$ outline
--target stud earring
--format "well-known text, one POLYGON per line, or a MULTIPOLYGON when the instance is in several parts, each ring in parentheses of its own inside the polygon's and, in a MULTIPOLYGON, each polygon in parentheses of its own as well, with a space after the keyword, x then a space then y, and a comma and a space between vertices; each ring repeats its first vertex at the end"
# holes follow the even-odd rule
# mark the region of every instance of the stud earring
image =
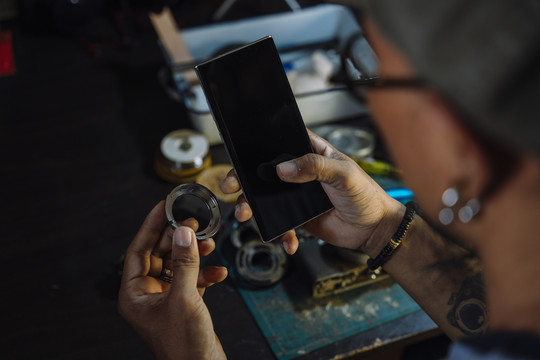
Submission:
MULTIPOLYGON (((446 226, 451 224, 454 220, 455 217, 453 208, 458 204, 460 197, 459 191, 454 187, 450 187, 443 192, 442 199, 443 208, 439 211, 439 219, 440 223, 446 226)), ((473 198, 458 210, 458 219, 463 223, 468 223, 479 213, 481 206, 477 198, 473 198)))
POLYGON ((458 213, 458 217, 462 223, 468 223, 477 215, 480 210, 480 203, 477 199, 473 198, 473 199, 469 200, 466 205, 461 208, 460 209, 458 213))
POLYGON ((444 226, 448 225, 452 223, 454 219, 454 212, 452 208, 456 205, 459 199, 459 193, 457 189, 453 187, 450 187, 443 192, 442 197, 442 201, 443 207, 439 213, 439 220, 444 226))

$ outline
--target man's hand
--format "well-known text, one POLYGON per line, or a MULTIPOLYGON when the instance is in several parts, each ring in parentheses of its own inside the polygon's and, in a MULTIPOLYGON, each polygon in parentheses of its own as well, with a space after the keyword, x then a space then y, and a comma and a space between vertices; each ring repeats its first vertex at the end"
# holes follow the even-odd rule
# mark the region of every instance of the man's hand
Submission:
POLYGON ((227 275, 226 269, 221 267, 210 267, 199 270, 199 255, 207 255, 216 248, 212 238, 197 242, 194 231, 199 226, 194 219, 188 219, 175 231, 168 226, 164 209, 164 203, 160 202, 149 214, 128 249, 126 255, 122 280, 119 296, 119 312, 133 327, 153 352, 156 357, 162 359, 222 359, 226 358, 220 343, 214 332, 210 315, 202 297, 205 289, 213 284, 224 280, 227 275), (163 268, 173 271, 172 284, 160 279, 163 268))
MULTIPOLYGON (((384 190, 377 184, 352 160, 337 150, 323 139, 309 131, 310 139, 315 152, 293 160, 281 163, 276 167, 277 173, 281 180, 293 183, 303 183, 316 180, 321 182, 324 189, 334 206, 334 209, 320 216, 314 220, 304 225, 304 229, 316 236, 328 242, 338 246, 356 249, 360 248, 367 253, 373 253, 381 249, 380 241, 376 240, 370 241, 373 237, 388 239, 399 224, 404 208, 400 203, 388 196, 384 190)), ((244 196, 240 196, 235 211, 235 215, 239 221, 247 221, 253 214, 244 196)), ((224 193, 232 193, 240 190, 240 185, 235 173, 231 171, 221 184, 221 188, 224 193)), ((294 253, 298 247, 298 240, 294 231, 290 231, 281 238, 285 250, 290 254, 294 253)))

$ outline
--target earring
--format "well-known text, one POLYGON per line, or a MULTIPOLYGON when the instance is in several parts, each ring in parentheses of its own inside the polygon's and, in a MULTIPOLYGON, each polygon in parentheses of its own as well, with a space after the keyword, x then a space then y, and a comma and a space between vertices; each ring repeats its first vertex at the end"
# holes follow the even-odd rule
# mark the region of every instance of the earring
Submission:
POLYGON ((477 199, 473 198, 474 199, 469 200, 466 205, 461 208, 460 209, 458 213, 458 217, 462 223, 467 223, 471 221, 478 213, 480 210, 480 203, 477 199))
MULTIPOLYGON (((443 207, 439 213, 439 219, 440 223, 446 226, 452 223, 455 217, 453 208, 458 203, 460 199, 460 195, 458 190, 454 187, 450 187, 443 192, 442 197, 442 201, 443 207)), ((479 200, 474 198, 469 200, 465 205, 458 210, 458 216, 459 220, 463 223, 468 223, 477 215, 480 210, 481 206, 479 200)))
POLYGON ((459 199, 459 194, 457 189, 453 187, 450 187, 443 192, 442 197, 443 208, 439 211, 439 220, 444 226, 448 225, 452 223, 454 219, 454 212, 452 208, 456 205, 459 199))

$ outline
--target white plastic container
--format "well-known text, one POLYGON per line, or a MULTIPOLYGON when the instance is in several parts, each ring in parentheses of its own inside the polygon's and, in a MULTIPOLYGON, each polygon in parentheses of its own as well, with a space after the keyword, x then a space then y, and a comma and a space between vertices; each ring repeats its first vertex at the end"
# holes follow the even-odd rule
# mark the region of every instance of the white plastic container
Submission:
MULTIPOLYGON (((361 31, 353 14, 346 7, 335 5, 320 5, 293 12, 283 13, 188 29, 181 32, 184 41, 193 57, 199 61, 210 59, 221 49, 230 45, 243 45, 268 35, 273 37, 278 50, 313 44, 335 42, 339 48, 353 35, 361 31)), ((307 126, 330 122, 368 113, 366 107, 355 99, 342 85, 341 87, 307 93, 295 93, 300 111, 307 126)), ((220 136, 208 107, 203 91, 199 85, 190 86, 188 90, 180 72, 176 72, 174 77, 195 129, 205 134, 211 144, 221 143, 220 136)))

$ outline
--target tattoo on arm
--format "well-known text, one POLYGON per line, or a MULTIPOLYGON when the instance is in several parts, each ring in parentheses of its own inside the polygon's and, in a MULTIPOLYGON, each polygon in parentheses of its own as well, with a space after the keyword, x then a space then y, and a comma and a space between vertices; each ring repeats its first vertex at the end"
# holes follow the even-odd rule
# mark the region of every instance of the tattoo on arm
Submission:
POLYGON ((478 274, 467 278, 463 281, 462 285, 458 292, 452 293, 448 303, 452 307, 447 315, 447 319, 451 325, 459 329, 466 335, 474 335, 483 333, 487 330, 488 319, 487 308, 485 300, 484 285, 481 275, 478 274))

